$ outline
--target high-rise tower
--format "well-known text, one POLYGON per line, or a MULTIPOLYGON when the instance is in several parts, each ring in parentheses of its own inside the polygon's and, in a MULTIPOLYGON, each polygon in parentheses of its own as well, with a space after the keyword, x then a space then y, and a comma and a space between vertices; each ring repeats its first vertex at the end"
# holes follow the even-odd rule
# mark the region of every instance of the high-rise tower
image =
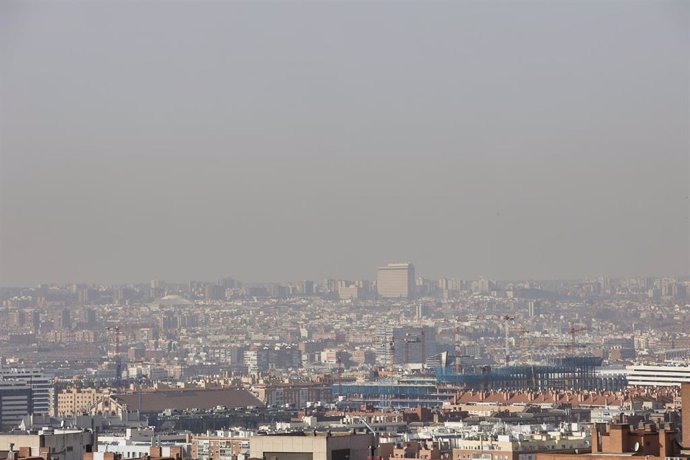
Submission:
POLYGON ((394 263, 378 268, 377 277, 377 290, 379 297, 386 298, 414 298, 415 276, 414 266, 410 263, 394 263))

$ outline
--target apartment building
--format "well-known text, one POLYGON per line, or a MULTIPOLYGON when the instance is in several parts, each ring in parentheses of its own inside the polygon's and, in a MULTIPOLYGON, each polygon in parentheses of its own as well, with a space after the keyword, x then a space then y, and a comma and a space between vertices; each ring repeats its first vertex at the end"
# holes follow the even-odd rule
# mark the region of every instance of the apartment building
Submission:
POLYGON ((574 453, 590 449, 589 440, 582 432, 581 435, 569 436, 532 435, 516 437, 512 435, 500 435, 495 438, 490 437, 486 438, 480 437, 476 439, 466 439, 458 440, 458 448, 453 449, 453 460, 535 460, 537 452, 553 452, 574 453))
POLYGON ((258 384, 252 387, 253 392, 264 404, 281 406, 288 405, 292 405, 296 408, 305 408, 308 402, 328 402, 332 400, 332 389, 331 385, 320 383, 300 383, 286 384, 258 384))
POLYGON ((254 433, 242 431, 225 431, 221 430, 203 435, 196 435, 191 437, 191 446, 192 458, 200 460, 236 460, 239 455, 248 455, 250 447, 250 435, 254 433))
POLYGON ((54 416, 72 416, 81 414, 89 411, 94 405, 110 396, 110 391, 106 390, 97 390, 93 388, 77 389, 78 388, 63 389, 57 396, 57 404, 54 416))

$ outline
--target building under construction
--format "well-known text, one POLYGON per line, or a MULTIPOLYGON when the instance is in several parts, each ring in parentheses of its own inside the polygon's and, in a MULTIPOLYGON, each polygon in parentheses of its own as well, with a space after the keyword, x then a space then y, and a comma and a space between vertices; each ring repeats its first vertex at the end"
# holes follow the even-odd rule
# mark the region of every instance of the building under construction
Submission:
POLYGON ((349 402, 357 405, 366 404, 371 404, 377 407, 404 407, 411 408, 420 406, 427 407, 437 407, 452 400, 457 391, 450 389, 442 389, 435 378, 420 377, 416 378, 384 379, 376 381, 353 383, 344 383, 333 388, 333 393, 344 398, 349 402))
POLYGON ((626 386, 626 381, 624 377, 603 377, 597 374, 597 368, 602 365, 602 358, 591 356, 553 358, 549 363, 516 365, 493 368, 489 366, 485 366, 466 372, 455 371, 452 366, 442 366, 436 368, 436 377, 438 382, 458 385, 466 389, 485 390, 545 390, 549 389, 574 390, 618 390, 626 386))
POLYGON ((576 390, 616 391, 625 387, 628 383, 623 375, 616 375, 605 377, 597 373, 597 369, 602 365, 602 358, 590 356, 553 358, 548 363, 515 365, 498 367, 482 366, 458 371, 452 356, 442 353, 439 359, 427 361, 427 365, 435 362, 435 376, 403 377, 402 378, 355 383, 342 383, 333 387, 333 394, 353 403, 361 404, 365 403, 380 407, 414 407, 419 406, 436 407, 451 399, 458 389, 489 391, 494 390, 518 391, 525 390, 576 390))

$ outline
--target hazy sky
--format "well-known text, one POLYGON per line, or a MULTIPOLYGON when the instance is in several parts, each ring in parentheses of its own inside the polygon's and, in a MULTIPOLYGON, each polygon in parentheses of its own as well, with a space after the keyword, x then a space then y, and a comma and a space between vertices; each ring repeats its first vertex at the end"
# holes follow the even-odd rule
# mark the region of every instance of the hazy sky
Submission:
POLYGON ((547 278, 610 275, 684 275, 689 273, 689 1, 457 2, 60 2, 4 1, 0 2, 1 86, 0 285, 77 281, 117 283, 153 279, 177 281, 233 276, 244 281, 374 277, 376 265, 411 260, 425 276, 547 278))

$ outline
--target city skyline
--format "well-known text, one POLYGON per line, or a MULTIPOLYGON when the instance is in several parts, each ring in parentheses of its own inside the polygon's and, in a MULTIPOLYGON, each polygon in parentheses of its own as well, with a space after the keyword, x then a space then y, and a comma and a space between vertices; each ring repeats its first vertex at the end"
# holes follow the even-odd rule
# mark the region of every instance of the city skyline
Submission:
MULTIPOLYGON (((157 284, 164 286, 182 286, 197 283, 220 286, 230 281, 234 284, 247 286, 274 285, 294 285, 307 282, 316 285, 331 282, 342 282, 357 283, 365 281, 377 285, 380 280, 380 274, 382 269, 397 265, 413 265, 414 280, 437 281, 459 281, 474 282, 485 281, 505 284, 516 283, 552 283, 556 282, 569 283, 578 282, 640 280, 660 280, 667 279, 681 282, 690 281, 690 276, 667 274, 651 274, 627 276, 612 276, 605 274, 598 274, 576 278, 527 278, 523 277, 509 278, 499 278, 481 275, 466 277, 451 276, 447 275, 431 276, 426 273, 416 271, 413 263, 390 262, 373 270, 370 276, 355 276, 347 277, 321 276, 298 279, 269 279, 249 280, 227 275, 219 275, 206 278, 192 276, 188 279, 165 279, 161 277, 120 282, 81 280, 70 280, 59 282, 48 280, 43 280, 28 284, 4 285, 0 283, 0 289, 31 288, 42 286, 137 286, 157 284)), ((408 298, 408 295, 382 295, 382 298, 408 298)))
POLYGON ((275 1, 225 0, 164 1, 0 0, 0 325, 0 460, 633 460, 690 460, 690 0, 562 1, 275 1))

